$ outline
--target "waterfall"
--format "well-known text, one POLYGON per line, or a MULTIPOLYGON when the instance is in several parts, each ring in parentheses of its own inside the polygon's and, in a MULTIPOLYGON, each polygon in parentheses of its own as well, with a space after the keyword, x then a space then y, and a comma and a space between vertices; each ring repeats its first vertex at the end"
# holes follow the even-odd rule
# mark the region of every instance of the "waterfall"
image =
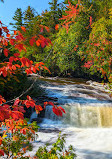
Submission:
POLYGON ((47 106, 45 112, 45 118, 55 121, 57 121, 61 118, 57 116, 53 113, 52 109, 52 106, 47 106))
POLYGON ((38 115, 35 110, 31 115, 30 118, 29 122, 32 122, 33 119, 37 119, 38 115))
MULTIPOLYGON (((57 103, 64 108, 67 114, 63 114, 63 117, 57 117, 52 111, 52 106, 46 106, 45 113, 45 115, 41 123, 39 123, 41 128, 40 129, 39 136, 39 140, 41 144, 45 143, 54 142, 60 130, 62 133, 67 135, 66 142, 66 146, 73 145, 74 147, 75 145, 77 157, 81 159, 87 159, 85 158, 92 159, 100 159, 98 158, 107 159, 112 159, 112 99, 106 91, 101 87, 98 86, 100 85, 95 86, 87 84, 87 82, 74 79, 60 79, 59 77, 57 82, 54 78, 51 82, 49 77, 47 84, 41 86, 46 89, 47 96, 50 97, 54 97, 58 100, 53 102, 57 103)), ((38 145, 37 142, 36 145, 38 145)))
POLYGON ((47 106, 46 108, 45 115, 45 119, 49 119, 49 122, 51 119, 51 123, 53 121, 58 124, 59 123, 65 126, 66 125, 70 125, 74 127, 112 127, 112 108, 110 103, 108 106, 102 106, 101 104, 97 104, 97 106, 96 107, 89 104, 90 105, 84 105, 77 103, 76 104, 70 105, 64 105, 63 108, 64 108, 66 112, 67 113, 62 116, 64 117, 59 117, 55 115, 52 111, 52 106, 47 106))
POLYGON ((43 123, 47 124, 47 122, 49 126, 55 124, 56 127, 56 124, 63 127, 64 126, 83 127, 111 127, 112 125, 112 116, 111 118, 112 111, 112 107, 111 109, 112 103, 112 98, 106 92, 102 86, 99 87, 97 83, 97 87, 92 86, 88 84, 84 81, 79 81, 71 79, 59 79, 56 82, 54 78, 54 81, 49 81, 51 82, 46 85, 42 85, 42 87, 46 88, 46 92, 49 98, 50 97, 57 98, 57 103, 64 108, 66 112, 67 113, 62 116, 64 117, 57 117, 52 111, 52 106, 47 106, 45 111, 45 115, 43 123))

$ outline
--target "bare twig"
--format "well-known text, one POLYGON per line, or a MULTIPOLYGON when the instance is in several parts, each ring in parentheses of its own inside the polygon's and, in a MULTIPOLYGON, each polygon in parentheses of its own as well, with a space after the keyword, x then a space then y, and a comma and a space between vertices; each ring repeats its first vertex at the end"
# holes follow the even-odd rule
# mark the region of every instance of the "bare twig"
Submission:
POLYGON ((0 106, 4 105, 5 104, 14 102, 15 100, 21 97, 25 94, 30 90, 31 90, 34 85, 34 84, 37 80, 37 79, 36 77, 34 81, 26 91, 22 92, 22 94, 21 94, 17 97, 4 103, 0 104, 0 106))

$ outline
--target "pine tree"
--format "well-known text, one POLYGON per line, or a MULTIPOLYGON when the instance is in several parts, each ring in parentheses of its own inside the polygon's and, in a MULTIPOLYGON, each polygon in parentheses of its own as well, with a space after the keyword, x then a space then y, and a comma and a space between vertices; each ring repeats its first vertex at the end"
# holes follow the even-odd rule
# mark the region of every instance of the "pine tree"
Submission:
POLYGON ((29 5, 24 13, 24 21, 26 25, 32 20, 33 20, 36 15, 36 13, 35 9, 30 7, 29 5))
POLYGON ((58 3, 58 0, 52 0, 52 2, 49 2, 50 7, 50 11, 47 11, 47 10, 43 13, 42 14, 43 18, 42 21, 43 25, 45 25, 49 27, 50 29, 51 27, 51 32, 54 33, 55 33, 55 25, 59 23, 59 18, 63 17, 62 16, 62 13, 64 9, 64 7, 63 3, 58 3))
POLYGON ((10 23, 10 25, 14 25, 12 26, 18 30, 20 30, 20 29, 23 24, 23 14, 21 8, 17 8, 16 12, 15 10, 15 14, 13 18, 13 19, 15 23, 10 23))
MULTIPOLYGON (((58 23, 59 21, 61 11, 60 7, 60 3, 59 5, 58 0, 52 0, 52 2, 49 2, 51 15, 52 15, 52 19, 54 23, 54 25, 58 23)), ((62 17, 62 14, 61 15, 62 17)))

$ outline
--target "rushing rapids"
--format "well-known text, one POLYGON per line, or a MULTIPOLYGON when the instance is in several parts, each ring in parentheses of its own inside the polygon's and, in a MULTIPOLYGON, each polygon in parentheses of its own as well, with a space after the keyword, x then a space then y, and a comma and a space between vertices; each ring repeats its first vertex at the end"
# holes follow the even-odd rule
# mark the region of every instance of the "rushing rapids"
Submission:
POLYGON ((51 79, 46 79, 47 83, 41 86, 47 89, 46 90, 46 91, 49 97, 53 97, 57 98, 57 103, 62 106, 66 110, 66 114, 62 118, 57 117, 52 111, 52 107, 51 106, 47 106, 45 112, 45 117, 41 125, 45 126, 46 123, 46 127, 53 125, 55 126, 59 126, 64 127, 62 126, 85 127, 108 127, 112 126, 112 106, 112 100, 108 93, 106 93, 107 90, 102 86, 97 83, 94 82, 92 85, 92 83, 80 80, 66 79, 57 79, 53 78, 51 79))
MULTIPOLYGON (((65 109, 66 113, 63 117, 57 117, 52 111, 52 107, 47 105, 45 112, 44 117, 40 125, 41 128, 38 133, 40 138, 37 140, 38 144, 34 143, 34 151, 36 151, 37 147, 47 142, 51 143, 55 141, 58 135, 59 130, 60 131, 67 136, 66 142, 67 140, 66 146, 72 144, 76 149, 77 154, 79 159, 101 159, 99 158, 106 159, 112 159, 112 99, 109 95, 108 90, 103 87, 102 85, 95 82, 81 80, 79 79, 65 79, 47 78, 44 85, 43 83, 40 87, 44 87, 48 96, 52 97, 57 99, 57 104, 61 105, 65 109)), ((33 119, 33 113, 32 116, 33 119)), ((35 112, 34 115, 35 117, 35 112)))

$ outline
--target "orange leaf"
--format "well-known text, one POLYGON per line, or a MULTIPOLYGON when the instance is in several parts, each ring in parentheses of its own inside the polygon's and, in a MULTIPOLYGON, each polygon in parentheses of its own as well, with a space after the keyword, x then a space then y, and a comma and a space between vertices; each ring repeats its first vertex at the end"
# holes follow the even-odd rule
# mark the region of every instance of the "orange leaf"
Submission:
POLYGON ((12 67, 13 70, 16 70, 16 66, 14 64, 12 67))
POLYGON ((34 135, 35 133, 35 131, 31 129, 31 131, 34 135))
POLYGON ((16 64, 15 65, 16 67, 20 68, 20 65, 16 64))
POLYGON ((92 24, 92 17, 90 15, 90 27, 92 24))
POLYGON ((26 75, 31 74, 32 74, 32 73, 31 69, 26 69, 25 72, 28 74, 26 75))
POLYGON ((44 109, 48 104, 48 102, 44 102, 44 109))
POLYGON ((35 105, 35 109, 39 111, 38 112, 42 111, 44 109, 39 105, 35 105))
POLYGON ((40 40, 37 40, 36 43, 37 46, 40 46, 40 40))
POLYGON ((18 141, 20 139, 16 136, 13 136, 12 140, 13 138, 13 141, 18 141))
POLYGON ((50 32, 50 31, 49 27, 45 26, 46 31, 49 32, 50 32))
POLYGON ((35 74, 36 72, 36 68, 32 66, 31 69, 35 74))
POLYGON ((43 62, 39 62, 39 65, 44 65, 44 63, 43 62))
POLYGON ((14 29, 14 34, 15 36, 18 32, 19 31, 15 31, 14 29))
POLYGON ((26 153, 26 148, 23 148, 23 152, 26 153))
POLYGON ((50 70, 45 66, 44 65, 44 69, 45 69, 51 74, 50 70))
POLYGON ((55 30, 58 30, 59 28, 59 24, 56 24, 55 26, 55 30))
POLYGON ((26 32, 26 28, 23 26, 21 26, 21 29, 25 32, 26 32))
POLYGON ((10 34, 5 35, 9 38, 10 36, 10 34))
POLYGON ((6 46, 8 46, 8 42, 4 39, 4 43, 2 43, 6 46))

